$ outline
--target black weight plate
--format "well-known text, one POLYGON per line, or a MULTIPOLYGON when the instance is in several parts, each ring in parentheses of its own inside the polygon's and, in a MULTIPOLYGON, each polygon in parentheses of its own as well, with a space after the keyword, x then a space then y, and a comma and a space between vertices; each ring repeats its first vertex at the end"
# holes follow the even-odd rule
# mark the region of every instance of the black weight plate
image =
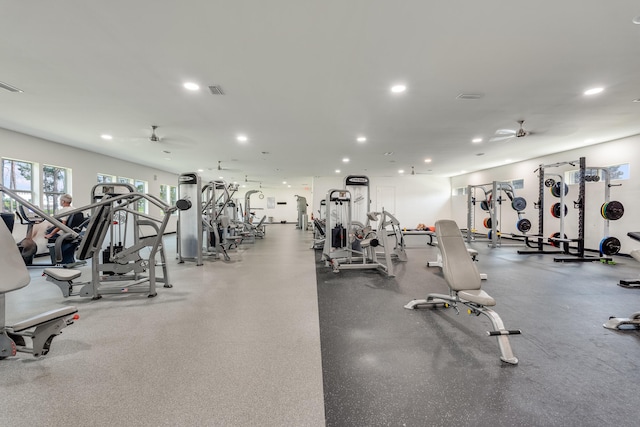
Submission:
POLYGON ((531 228, 531 221, 525 218, 518 220, 516 226, 519 231, 523 233, 524 233, 528 232, 531 228))
POLYGON ((600 243, 600 252, 605 255, 614 255, 620 252, 621 246, 619 239, 612 237, 605 237, 600 243))
POLYGON ((491 218, 488 217, 483 220, 483 224, 485 228, 492 228, 492 223, 491 218))
MULTIPOLYGON (((561 207, 560 203, 555 203, 551 208, 551 212, 552 216, 556 218, 560 218, 561 212, 561 207)), ((564 215, 565 217, 568 213, 568 209, 566 205, 564 205, 564 215)))
POLYGON ((511 205, 514 210, 519 211, 524 211, 526 208, 527 203, 525 199, 522 197, 515 197, 512 201, 511 205))
MULTIPOLYGON (((557 182, 551 187, 550 188, 551 194, 555 197, 560 197, 560 191, 562 183, 558 182, 557 182)), ((569 189, 567 184, 564 184, 564 195, 566 196, 568 193, 569 189)))
POLYGON ((623 216, 624 212, 624 208, 621 202, 615 201, 611 201, 604 204, 601 208, 601 213, 604 219, 613 220, 618 220, 623 216))
POLYGON ((485 211, 489 211, 489 205, 487 200, 482 200, 480 203, 480 208, 485 211))
MULTIPOLYGON (((551 246, 558 247, 560 243, 565 243, 563 242, 557 242, 555 239, 559 238, 561 233, 557 232, 551 235, 549 239, 549 242, 551 246)), ((564 238, 565 239, 567 239, 567 235, 565 233, 564 238)))
POLYGON ((550 178, 544 181, 544 185, 549 188, 549 187, 553 187, 551 186, 555 185, 555 180, 550 178))

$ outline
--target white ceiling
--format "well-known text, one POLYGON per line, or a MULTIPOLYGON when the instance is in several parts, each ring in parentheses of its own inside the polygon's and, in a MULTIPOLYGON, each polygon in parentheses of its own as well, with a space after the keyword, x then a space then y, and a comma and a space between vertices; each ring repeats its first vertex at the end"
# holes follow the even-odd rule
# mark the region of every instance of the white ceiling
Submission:
POLYGON ((310 176, 358 173, 380 176, 396 175, 399 169, 446 176, 480 169, 640 133, 640 91, 640 26, 631 22, 640 12, 638 0, 465 0, 264 0, 98 1, 74 0, 4 1, 0 22, 0 81, 23 89, 23 94, 0 90, 0 127, 178 173, 203 169, 205 177, 242 181, 245 177, 271 184, 286 180, 295 185, 309 184, 310 176), (522 118, 530 136, 497 142, 487 142, 498 129, 517 129, 522 118), (201 92, 187 92, 181 85, 188 80, 201 84, 201 92), (397 82, 408 85, 405 94, 391 94, 388 88, 397 82), (591 98, 583 95, 584 89, 602 85, 604 92, 591 98), (160 143, 149 142, 150 125, 157 125, 160 143), (213 96, 208 85, 221 85, 226 95, 213 96), (478 100, 455 99, 461 93, 484 95, 478 100), (250 138, 244 145, 235 140, 240 133, 250 138), (114 136, 110 143, 99 138, 103 132, 114 136), (216 172, 218 162, 234 171, 216 172), (360 134, 369 139, 363 145, 355 141, 360 134), (471 144, 473 137, 485 138, 482 144, 471 144))

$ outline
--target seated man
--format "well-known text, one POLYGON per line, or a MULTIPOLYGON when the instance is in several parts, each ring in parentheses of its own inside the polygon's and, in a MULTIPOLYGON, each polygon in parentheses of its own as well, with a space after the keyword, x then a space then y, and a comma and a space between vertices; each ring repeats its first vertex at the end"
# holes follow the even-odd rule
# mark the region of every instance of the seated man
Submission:
MULTIPOLYGON (((59 197, 61 207, 56 214, 59 215, 65 212, 73 209, 71 206, 72 200, 72 196, 68 194, 65 194, 59 197)), ((50 243, 53 239, 54 242, 60 230, 61 229, 53 225, 52 227, 48 228, 46 233, 44 237, 48 239, 50 243)), ((68 216, 58 218, 63 224, 67 225, 68 216)), ((68 225, 71 227, 73 225, 68 225)))
MULTIPOLYGON (((64 241, 59 243, 62 256, 61 264, 67 264, 74 263, 75 261, 74 253, 77 246, 77 242, 68 241, 64 241)), ((77 212, 65 217, 60 218, 60 221, 68 227, 78 231, 77 228, 81 226, 85 220, 85 218, 82 212, 77 212)), ((62 207, 57 213, 57 215, 73 209, 71 205, 72 201, 72 196, 65 194, 60 197, 60 203, 62 207)), ((47 238, 49 243, 56 243, 60 236, 59 234, 60 228, 53 226, 48 229, 44 237, 47 238)), ((55 256, 52 251, 52 262, 56 264, 55 256)))

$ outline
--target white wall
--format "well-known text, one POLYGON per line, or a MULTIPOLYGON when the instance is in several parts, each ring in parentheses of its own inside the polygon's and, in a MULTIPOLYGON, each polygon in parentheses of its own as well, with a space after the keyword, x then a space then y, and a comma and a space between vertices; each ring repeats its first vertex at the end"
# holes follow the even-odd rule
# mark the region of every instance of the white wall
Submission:
POLYGON ((310 219, 311 211, 311 203, 312 195, 310 187, 298 188, 290 188, 285 185, 281 187, 268 187, 248 186, 244 188, 240 188, 238 192, 238 200, 242 205, 244 210, 245 199, 246 192, 250 190, 260 190, 264 196, 261 200, 258 193, 253 193, 250 197, 250 203, 251 211, 255 213, 256 221, 259 221, 263 216, 272 217, 275 224, 284 221, 291 223, 297 223, 298 214, 297 209, 297 200, 296 195, 305 197, 309 206, 306 211, 310 219), (274 198, 276 203, 272 209, 268 205, 269 198, 274 198))
MULTIPOLYGON (((383 177, 369 176, 370 180, 371 210, 379 210, 383 207, 394 215, 400 222, 402 228, 413 229, 420 223, 427 225, 433 225, 437 219, 451 217, 450 197, 451 193, 450 180, 446 178, 423 175, 408 175, 393 177, 383 177), (393 203, 389 203, 389 196, 384 203, 380 198, 390 194, 394 195, 393 203), (395 205, 392 209, 391 205, 395 205)), ((313 181, 313 211, 316 216, 320 207, 320 201, 326 198, 329 189, 344 189, 344 177, 315 177, 313 181)))
MULTIPOLYGON (((532 221, 532 235, 538 232, 538 212, 533 205, 538 199, 539 188, 536 170, 541 164, 546 165, 575 160, 585 156, 587 167, 604 167, 625 163, 630 163, 631 179, 612 182, 623 186, 611 187, 611 200, 621 201, 625 208, 625 215, 619 220, 609 222, 609 236, 617 237, 623 243, 621 252, 626 253, 633 249, 640 248, 640 244, 625 235, 630 231, 640 231, 640 217, 637 213, 640 209, 640 181, 636 175, 636 168, 640 163, 640 137, 636 136, 619 140, 585 147, 544 157, 454 177, 450 180, 453 188, 490 183, 494 181, 507 181, 524 178, 524 190, 516 190, 516 195, 525 197, 528 203, 525 217, 532 221)), ((597 250, 604 235, 604 220, 600 214, 600 208, 604 201, 604 182, 587 182, 585 198, 585 247, 597 250)), ((565 201, 570 211, 565 218, 565 233, 571 238, 577 237, 578 221, 578 210, 573 208, 573 202, 578 200, 578 185, 571 185, 565 201)), ((545 188, 544 236, 548 237, 559 230, 559 219, 552 217, 550 213, 550 206, 559 200, 550 195, 549 188, 545 188)), ((516 227, 517 215, 507 204, 502 207, 502 219, 498 228, 502 232, 517 233, 516 227)), ((462 227, 466 227, 467 203, 466 196, 452 196, 452 203, 454 218, 462 227)), ((475 225, 478 231, 484 230, 481 220, 488 215, 480 210, 477 203, 475 210, 475 225)), ((546 173, 561 173, 579 168, 568 165, 561 167, 544 169, 546 173)))

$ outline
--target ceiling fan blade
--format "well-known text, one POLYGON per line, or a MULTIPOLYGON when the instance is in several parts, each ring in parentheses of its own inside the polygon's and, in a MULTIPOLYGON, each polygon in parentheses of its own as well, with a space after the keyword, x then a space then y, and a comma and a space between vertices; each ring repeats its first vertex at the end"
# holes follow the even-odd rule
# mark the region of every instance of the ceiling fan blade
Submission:
POLYGON ((515 137, 515 134, 511 134, 513 135, 496 136, 492 138, 490 138, 489 142, 493 142, 506 141, 511 139, 515 137))

